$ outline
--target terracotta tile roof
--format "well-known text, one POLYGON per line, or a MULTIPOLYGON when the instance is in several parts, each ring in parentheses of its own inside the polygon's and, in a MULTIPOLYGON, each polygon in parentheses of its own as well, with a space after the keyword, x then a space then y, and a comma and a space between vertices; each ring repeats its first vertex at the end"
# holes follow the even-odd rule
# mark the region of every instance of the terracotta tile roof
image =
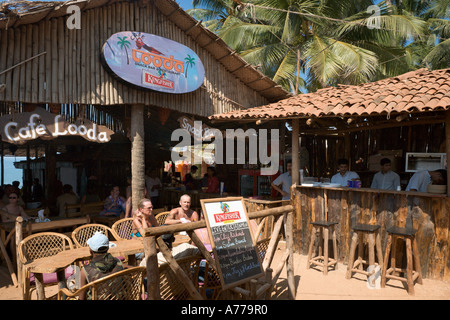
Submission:
POLYGON ((321 89, 314 93, 302 94, 279 101, 268 105, 210 116, 211 120, 251 119, 269 119, 303 117, 367 115, 374 115, 404 112, 419 112, 445 110, 450 109, 450 69, 434 70, 420 69, 402 75, 356 86, 341 85, 321 89))

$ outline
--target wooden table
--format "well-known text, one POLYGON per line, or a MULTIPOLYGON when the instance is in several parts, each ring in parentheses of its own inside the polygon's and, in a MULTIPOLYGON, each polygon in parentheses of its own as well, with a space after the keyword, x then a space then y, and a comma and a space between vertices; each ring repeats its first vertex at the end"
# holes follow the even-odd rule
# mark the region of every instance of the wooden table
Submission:
MULTIPOLYGON (((63 251, 54 256, 38 259, 24 265, 24 267, 29 269, 29 271, 35 273, 36 288, 38 300, 45 300, 45 295, 43 283, 43 273, 57 273, 59 284, 59 288, 66 288, 66 282, 64 270, 69 266, 74 264, 78 261, 88 260, 92 258, 88 247, 84 247, 75 249, 63 251)), ((114 256, 126 255, 129 257, 129 261, 134 259, 134 255, 143 251, 143 242, 140 240, 124 240, 120 241, 114 241, 117 247, 112 247, 107 251, 114 256)))
MULTIPOLYGON (((9 242, 14 235, 16 238, 16 246, 12 250, 13 257, 16 257, 16 250, 15 249, 23 238, 23 232, 29 233, 56 230, 67 227, 73 227, 90 222, 89 221, 89 217, 73 218, 57 217, 53 217, 52 221, 36 223, 34 218, 27 221, 24 221, 22 217, 17 217, 18 220, 22 219, 20 223, 21 227, 20 233, 16 236, 16 225, 17 221, 4 222, 0 223, 0 248, 6 262, 14 285, 17 287, 20 283, 17 279, 11 260, 7 253, 6 248, 9 242), (8 236, 5 235, 8 231, 8 236)), ((16 258, 18 265, 22 265, 17 257, 16 258)), ((17 266, 19 270, 21 267, 17 266)))
POLYGON ((90 217, 93 223, 96 223, 103 224, 109 227, 113 227, 111 226, 117 221, 121 219, 121 217, 119 216, 108 216, 97 214, 95 215, 90 215, 90 217))

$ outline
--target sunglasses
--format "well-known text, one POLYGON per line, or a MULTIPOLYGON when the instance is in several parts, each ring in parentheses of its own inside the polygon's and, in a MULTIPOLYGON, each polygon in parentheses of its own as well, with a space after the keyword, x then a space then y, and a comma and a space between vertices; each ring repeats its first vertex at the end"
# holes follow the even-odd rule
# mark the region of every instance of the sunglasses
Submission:
POLYGON ((19 199, 16 197, 9 197, 9 199, 19 199))

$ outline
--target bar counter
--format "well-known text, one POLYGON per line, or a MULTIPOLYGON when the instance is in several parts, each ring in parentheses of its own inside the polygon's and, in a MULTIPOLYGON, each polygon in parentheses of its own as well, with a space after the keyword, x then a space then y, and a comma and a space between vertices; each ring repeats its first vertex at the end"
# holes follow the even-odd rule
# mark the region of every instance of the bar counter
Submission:
MULTIPOLYGON (((413 228, 417 230, 416 239, 418 246, 423 277, 440 280, 450 281, 450 249, 449 245, 450 235, 450 200, 446 194, 437 194, 402 191, 393 191, 363 188, 352 188, 344 187, 340 188, 292 186, 292 198, 294 209, 294 250, 299 253, 307 255, 310 238, 311 227, 310 222, 325 219, 338 223, 336 230, 338 242, 338 260, 347 264, 352 234, 352 227, 358 223, 371 224, 377 224, 381 226, 380 232, 382 246, 384 255, 388 233, 385 231, 392 226, 413 228)), ((406 256, 400 249, 398 260, 402 254, 406 262, 406 256)))

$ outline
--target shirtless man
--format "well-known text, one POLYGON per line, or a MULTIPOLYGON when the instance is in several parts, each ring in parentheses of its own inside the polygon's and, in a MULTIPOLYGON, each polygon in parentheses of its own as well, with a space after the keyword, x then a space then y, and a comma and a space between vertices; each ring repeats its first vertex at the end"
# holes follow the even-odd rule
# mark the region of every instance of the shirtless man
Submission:
POLYGON ((166 219, 165 222, 166 225, 170 225, 188 222, 193 222, 199 220, 199 216, 197 212, 189 208, 191 204, 191 199, 189 195, 185 194, 185 195, 181 196, 179 201, 180 207, 172 209, 166 219))
MULTIPOLYGON (((199 217, 198 213, 190 208, 191 203, 191 199, 189 195, 186 194, 180 197, 180 207, 172 209, 165 220, 164 225, 171 225, 190 222, 198 221, 199 217)), ((165 234, 161 236, 161 237, 166 244, 171 250, 172 247, 172 243, 175 239, 173 234, 165 234)))

